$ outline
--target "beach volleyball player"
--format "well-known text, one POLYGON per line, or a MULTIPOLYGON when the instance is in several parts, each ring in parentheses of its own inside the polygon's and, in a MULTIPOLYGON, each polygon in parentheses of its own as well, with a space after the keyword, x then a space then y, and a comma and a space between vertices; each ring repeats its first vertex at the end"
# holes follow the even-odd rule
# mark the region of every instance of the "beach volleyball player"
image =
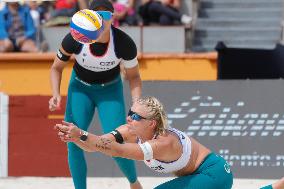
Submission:
POLYGON ((99 136, 87 132, 80 129, 74 124, 64 122, 55 126, 62 141, 66 142, 71 141, 83 149, 87 151, 93 152, 97 151, 110 156, 123 157, 136 160, 143 160, 148 167, 155 171, 163 173, 172 173, 177 177, 154 188, 156 189, 231 189, 233 181, 233 175, 229 164, 219 155, 213 152, 193 138, 188 136, 183 132, 175 128, 168 127, 166 115, 162 104, 154 97, 144 97, 137 100, 133 105, 129 111, 126 124, 107 134, 99 136))
MULTIPOLYGON (((69 85, 67 97, 67 103, 65 113, 65 120, 74 123, 81 129, 87 131, 94 115, 95 109, 97 109, 103 132, 107 133, 113 130, 120 125, 125 124, 125 107, 123 91, 123 86, 120 74, 120 65, 124 65, 126 77, 128 78, 131 95, 133 101, 140 97, 142 83, 140 78, 137 57, 137 49, 135 44, 131 38, 124 32, 112 26, 112 15, 114 10, 112 4, 107 0, 93 0, 90 5, 90 10, 82 10, 75 14, 72 18, 70 33, 65 36, 58 51, 51 69, 50 80, 51 78, 52 97, 49 101, 49 106, 50 112, 60 108, 61 98, 60 91, 60 87, 62 72, 72 54, 75 60, 69 85)), ((67 144, 68 148, 68 162, 73 181, 76 189, 86 189, 87 166, 83 152, 78 146, 71 142, 67 144)), ((142 188, 137 178, 135 164, 132 160, 121 158, 114 158, 117 164, 130 183, 130 188, 135 189, 142 188)))

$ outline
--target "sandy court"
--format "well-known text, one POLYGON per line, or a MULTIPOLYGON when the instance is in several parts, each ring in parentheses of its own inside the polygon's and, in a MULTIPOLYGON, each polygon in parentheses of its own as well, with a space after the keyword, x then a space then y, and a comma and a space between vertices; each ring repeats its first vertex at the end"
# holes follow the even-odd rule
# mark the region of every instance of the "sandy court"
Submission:
MULTIPOLYGON (((55 189, 73 189, 73 186, 71 178, 55 177, 11 177, 7 178, 0 178, 0 189, 46 189, 50 188, 55 189)), ((96 189, 94 188, 103 189, 128 189, 128 184, 125 178, 116 178, 102 177, 98 178, 96 177, 88 178, 88 189, 96 189)), ((265 180, 243 179, 235 179, 234 182, 233 189, 257 189, 265 185, 275 182, 275 180, 265 180)), ((145 189, 151 189, 163 182, 172 179, 168 177, 140 177, 140 180, 143 185, 145 189)))

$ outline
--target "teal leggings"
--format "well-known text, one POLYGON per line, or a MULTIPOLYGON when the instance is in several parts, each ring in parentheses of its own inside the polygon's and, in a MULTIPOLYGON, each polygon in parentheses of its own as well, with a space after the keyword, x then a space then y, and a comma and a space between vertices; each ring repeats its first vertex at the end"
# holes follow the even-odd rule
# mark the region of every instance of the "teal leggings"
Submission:
POLYGON ((203 162, 195 172, 189 175, 176 178, 158 186, 154 189, 201 189, 199 188, 206 189, 231 189, 233 182, 233 176, 230 167, 226 161, 220 156, 213 153, 212 153, 207 156, 203 162))
MULTIPOLYGON (((73 123, 83 130, 87 130, 92 120, 96 108, 97 108, 102 127, 103 133, 108 133, 126 122, 125 106, 124 101, 122 79, 119 77, 112 81, 103 85, 99 84, 94 84, 90 85, 83 82, 78 79, 74 71, 73 70, 68 90, 67 102, 65 116, 65 120, 73 123)), ((68 161, 70 170, 73 180, 76 189, 86 189, 87 166, 83 151, 73 143, 68 143, 68 161)), ((135 164, 134 161, 121 158, 114 158, 119 167, 131 184, 137 180, 135 164)))
POLYGON ((272 185, 267 185, 269 186, 262 187, 259 189, 273 189, 272 185))

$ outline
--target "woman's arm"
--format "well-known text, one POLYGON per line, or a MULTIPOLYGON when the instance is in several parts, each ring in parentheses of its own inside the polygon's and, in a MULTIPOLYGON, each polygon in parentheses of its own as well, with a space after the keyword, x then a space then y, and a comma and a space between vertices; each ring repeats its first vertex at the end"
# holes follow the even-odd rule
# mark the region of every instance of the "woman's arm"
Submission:
POLYGON ((52 97, 49 102, 49 107, 50 111, 53 111, 59 108, 60 108, 61 97, 60 94, 60 89, 62 74, 63 70, 67 63, 60 59, 59 57, 64 57, 62 56, 69 57, 72 55, 63 50, 62 46, 59 51, 58 51, 50 70, 50 80, 52 92, 52 97))
MULTIPOLYGON (((90 133, 87 142, 88 148, 91 153, 97 151, 109 156, 113 156, 136 160, 142 160, 150 156, 145 155, 139 144, 135 143, 126 143, 120 144, 116 142, 114 137, 110 134, 99 136, 90 133)), ((180 150, 176 149, 173 144, 173 139, 170 138, 169 140, 158 140, 156 139, 148 141, 142 144, 148 143, 150 145, 150 149, 148 148, 146 152, 152 151, 151 159, 157 159, 167 161, 172 161, 177 159, 180 155, 180 150)), ((144 146, 146 145, 141 145, 144 146)))
POLYGON ((135 67, 129 68, 125 68, 126 78, 128 79, 131 93, 132 99, 134 101, 141 96, 142 90, 142 83, 139 72, 139 67, 137 64, 135 67))
POLYGON ((117 52, 122 59, 120 64, 123 65, 120 67, 124 69, 122 70, 125 75, 125 79, 129 81, 129 84, 131 92, 132 100, 134 100, 140 97, 141 96, 142 84, 139 72, 139 64, 137 58, 137 48, 135 43, 131 37, 122 31, 116 28, 115 33, 116 38, 115 43, 117 48, 117 52))
POLYGON ((51 67, 50 74, 51 87, 53 96, 50 100, 49 103, 49 108, 52 112, 53 111, 57 109, 60 108, 60 100, 61 102, 60 91, 61 79, 63 70, 66 65, 72 54, 76 53, 82 46, 83 45, 73 39, 72 35, 69 32, 63 39, 61 43, 61 45, 57 52, 57 54, 51 67))
MULTIPOLYGON (((146 142, 142 144, 132 143, 118 143, 113 135, 109 133, 101 136, 95 135, 89 133, 86 141, 80 141, 80 137, 82 132, 78 127, 71 123, 65 122, 63 120, 62 124, 58 124, 54 127, 60 132, 58 134, 62 141, 67 142, 73 142, 77 145, 82 149, 89 152, 100 152, 106 155, 110 156, 121 157, 136 160, 144 160, 145 158, 152 159, 152 158, 167 161, 177 160, 181 153, 182 149, 176 137, 165 137, 158 139, 154 139, 146 142), (174 144, 178 143, 178 147, 174 144)), ((124 132, 129 132, 124 125, 117 129, 123 137, 128 136, 124 132)))
MULTIPOLYGON (((89 152, 93 152, 97 151, 109 156, 121 157, 131 159, 138 160, 142 160, 144 159, 144 155, 139 145, 135 143, 123 143, 121 144, 116 142, 115 137, 111 134, 110 133, 103 135, 100 136, 89 133, 86 141, 80 141, 80 137, 82 132, 82 130, 78 128, 78 127, 71 123, 65 122, 63 120, 62 124, 56 124, 55 129, 59 131, 58 134, 62 141, 67 142, 72 142, 74 143, 82 149, 89 152)), ((117 129, 121 131, 122 133, 124 128, 122 128, 121 127, 117 129)))

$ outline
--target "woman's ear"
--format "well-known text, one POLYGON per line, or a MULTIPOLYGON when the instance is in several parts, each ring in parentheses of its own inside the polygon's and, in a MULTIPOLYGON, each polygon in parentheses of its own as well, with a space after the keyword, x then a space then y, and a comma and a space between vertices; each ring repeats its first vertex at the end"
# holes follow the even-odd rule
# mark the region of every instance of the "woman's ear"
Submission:
POLYGON ((150 128, 151 127, 154 129, 152 130, 156 130, 157 125, 157 121, 155 120, 151 120, 150 128))

